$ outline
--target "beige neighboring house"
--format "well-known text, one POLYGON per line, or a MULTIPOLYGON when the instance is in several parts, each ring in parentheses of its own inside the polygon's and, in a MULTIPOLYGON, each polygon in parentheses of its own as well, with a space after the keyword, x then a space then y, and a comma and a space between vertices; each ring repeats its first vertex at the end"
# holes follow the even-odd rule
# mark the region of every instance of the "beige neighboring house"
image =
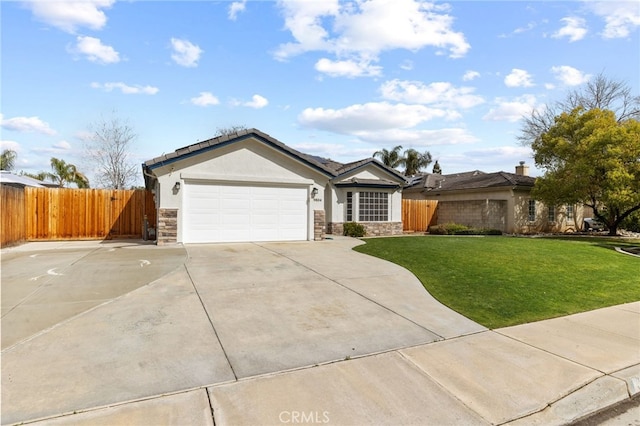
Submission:
POLYGON ((580 205, 546 206, 542 203, 531 198, 530 194, 536 178, 529 176, 529 167, 522 161, 515 169, 515 173, 503 172, 486 173, 479 170, 461 173, 444 175, 429 173, 413 178, 403 192, 403 199, 422 199, 437 200, 437 224, 456 223, 479 228, 498 229, 505 233, 529 234, 543 232, 552 232, 557 233, 581 231, 585 209, 580 205))
POLYGON ((344 222, 358 222, 364 225, 369 235, 393 235, 402 233, 402 190, 406 182, 403 175, 372 158, 345 164, 299 152, 257 129, 248 129, 193 144, 145 162, 143 166, 146 187, 154 192, 158 215, 157 244, 178 242, 191 243, 315 240, 322 239, 325 233, 342 234, 344 222))

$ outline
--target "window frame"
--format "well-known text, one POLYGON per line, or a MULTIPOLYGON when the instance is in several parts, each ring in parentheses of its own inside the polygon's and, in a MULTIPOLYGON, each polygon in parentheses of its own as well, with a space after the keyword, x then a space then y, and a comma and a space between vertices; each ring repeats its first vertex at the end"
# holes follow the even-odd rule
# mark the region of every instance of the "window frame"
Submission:
POLYGON ((375 188, 369 190, 355 187, 345 191, 346 195, 346 199, 344 207, 344 214, 345 222, 381 223, 390 222, 392 215, 392 193, 375 188))
POLYGON ((389 222, 389 195, 387 192, 379 191, 360 191, 358 194, 358 222, 389 222))
POLYGON ((565 207, 565 212, 566 218, 568 222, 574 222, 575 218, 575 210, 573 205, 569 204, 568 203, 565 207))
POLYGON ((555 223, 557 219, 557 215, 556 208, 555 206, 548 206, 548 216, 547 218, 550 223, 555 223))
POLYGON ((528 202, 528 221, 531 222, 535 222, 536 216, 537 215, 536 208, 536 201, 533 199, 529 199, 528 202))

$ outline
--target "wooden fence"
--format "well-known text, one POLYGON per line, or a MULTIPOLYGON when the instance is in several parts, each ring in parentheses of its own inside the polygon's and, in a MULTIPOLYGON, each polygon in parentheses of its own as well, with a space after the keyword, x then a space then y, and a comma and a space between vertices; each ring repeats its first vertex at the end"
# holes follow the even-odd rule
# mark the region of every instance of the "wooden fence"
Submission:
MULTIPOLYGON (((145 216, 149 227, 156 227, 155 205, 152 193, 143 190, 70 189, 66 188, 40 188, 24 187, 23 212, 19 214, 20 206, 4 205, 5 186, 3 189, 3 215, 2 241, 5 245, 5 216, 22 215, 22 219, 17 219, 17 228, 22 223, 23 240, 31 241, 38 240, 57 240, 135 238, 143 238, 145 216)), ((14 240, 7 239, 7 243, 14 240)))
POLYGON ((2 247, 25 240, 25 220, 26 216, 25 209, 25 194, 23 189, 9 186, 2 185, 0 193, 0 247, 2 247))
POLYGON ((402 216, 403 230, 406 231, 423 232, 428 230, 428 227, 437 223, 437 218, 436 214, 437 204, 437 200, 420 200, 402 199, 402 216))

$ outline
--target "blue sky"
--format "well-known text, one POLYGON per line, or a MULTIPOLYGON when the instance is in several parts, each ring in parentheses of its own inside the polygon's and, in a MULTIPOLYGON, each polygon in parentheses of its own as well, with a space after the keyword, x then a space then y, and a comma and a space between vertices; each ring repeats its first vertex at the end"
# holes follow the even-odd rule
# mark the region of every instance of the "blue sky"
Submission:
POLYGON ((1 147, 18 151, 17 170, 32 172, 48 170, 52 155, 75 164, 91 177, 91 166, 85 160, 84 142, 91 124, 114 115, 129 122, 138 135, 130 155, 138 163, 215 135, 218 128, 236 125, 254 127, 303 152, 346 162, 369 157, 374 151, 399 145, 432 153, 446 174, 470 170, 511 171, 521 159, 533 166, 530 151, 517 142, 521 116, 561 98, 599 72, 628 84, 635 95, 640 93, 640 2, 590 1, 470 1, 430 2, 417 0, 299 1, 119 1, 109 0, 61 1, 1 1, 1 147))

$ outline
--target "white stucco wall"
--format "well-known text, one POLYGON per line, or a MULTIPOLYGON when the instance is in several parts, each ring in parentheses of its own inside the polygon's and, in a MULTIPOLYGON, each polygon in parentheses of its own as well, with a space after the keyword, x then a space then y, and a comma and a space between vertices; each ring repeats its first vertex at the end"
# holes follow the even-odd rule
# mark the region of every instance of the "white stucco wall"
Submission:
POLYGON ((182 218, 184 187, 185 183, 196 181, 223 184, 272 185, 300 186, 308 189, 309 218, 308 223, 308 239, 313 240, 313 210, 325 210, 325 190, 330 178, 321 172, 303 164, 290 156, 255 139, 247 139, 203 153, 179 160, 167 165, 152 169, 158 178, 159 190, 156 195, 160 209, 178 209, 178 242, 182 242, 182 218), (177 181, 181 184, 181 190, 177 192, 173 189, 177 181), (312 200, 311 192, 314 187, 318 189, 318 193, 312 200))

